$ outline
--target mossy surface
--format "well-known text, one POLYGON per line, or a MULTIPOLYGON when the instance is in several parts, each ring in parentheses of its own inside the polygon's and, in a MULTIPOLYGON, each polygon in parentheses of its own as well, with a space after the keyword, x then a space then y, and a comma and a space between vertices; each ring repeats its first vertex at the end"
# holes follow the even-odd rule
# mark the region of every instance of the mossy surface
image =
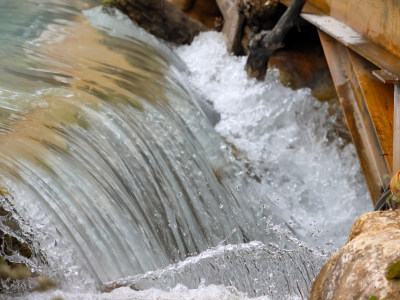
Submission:
POLYGON ((398 261, 390 265, 388 269, 386 274, 386 278, 389 280, 399 280, 400 278, 400 261, 398 261))
POLYGON ((105 0, 103 1, 102 2, 102 6, 105 7, 115 7, 115 1, 113 0, 105 0))
POLYGON ((126 5, 126 4, 125 0, 103 0, 102 2, 102 6, 105 7, 115 7, 119 4, 122 5, 126 5))

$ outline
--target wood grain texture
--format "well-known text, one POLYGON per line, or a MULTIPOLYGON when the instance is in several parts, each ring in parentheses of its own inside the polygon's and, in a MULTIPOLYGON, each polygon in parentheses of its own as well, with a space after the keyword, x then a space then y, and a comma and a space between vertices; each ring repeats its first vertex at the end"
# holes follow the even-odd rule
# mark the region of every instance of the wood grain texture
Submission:
POLYGON ((382 151, 364 99, 362 91, 350 56, 349 49, 321 31, 319 31, 320 37, 336 89, 345 115, 360 162, 373 203, 377 201, 381 193, 381 188, 387 185, 390 179, 390 172, 384 157, 381 155, 382 151))
POLYGON ((353 68, 359 84, 363 98, 365 104, 382 151, 381 155, 383 155, 386 161, 388 167, 393 175, 392 165, 393 155, 393 85, 384 84, 375 77, 371 72, 377 67, 350 50, 350 58, 352 62, 353 68))
POLYGON ((393 173, 395 173, 400 170, 400 84, 395 84, 394 87, 394 101, 393 134, 393 173))
MULTIPOLYGON (((361 29, 356 27, 350 22, 332 13, 332 7, 322 9, 322 0, 316 2, 308 1, 303 9, 302 18, 303 18, 348 47, 373 63, 378 67, 387 70, 400 78, 400 51, 393 51, 393 47, 385 47, 391 43, 391 44, 400 46, 400 26, 394 34, 393 41, 389 30, 386 35, 379 38, 374 38, 361 29), (397 39, 397 44, 392 42, 397 39), (389 44, 387 38, 391 40, 389 44), (319 4, 312 5, 314 2, 319 4), (384 36, 384 41, 381 40, 384 36)), ((369 19, 359 15, 356 9, 353 13, 353 18, 361 21, 367 23, 369 19)), ((343 5, 342 0, 338 0, 334 5, 335 10, 339 10, 343 5)), ((286 5, 290 4, 292 0, 280 0, 286 5)), ((397 12, 400 18, 400 0, 397 12)), ((352 0, 348 3, 352 3, 359 0, 352 0)), ((323 2, 329 4, 329 1, 323 2)))
POLYGON ((380 69, 382 70, 374 70, 373 69, 372 74, 376 77, 381 81, 386 84, 395 84, 400 83, 400 78, 397 76, 391 73, 386 70, 380 69))
POLYGON ((396 56, 400 56, 400 1, 396 0, 309 0, 307 1, 328 15, 343 22, 375 43, 378 44, 396 56))

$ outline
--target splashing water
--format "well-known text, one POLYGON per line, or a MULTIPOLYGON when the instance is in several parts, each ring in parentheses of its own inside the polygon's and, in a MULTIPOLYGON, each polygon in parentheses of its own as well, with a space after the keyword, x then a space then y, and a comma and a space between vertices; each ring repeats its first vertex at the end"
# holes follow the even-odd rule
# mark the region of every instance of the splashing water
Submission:
POLYGON ((311 96, 310 90, 302 89, 294 91, 284 86, 278 81, 278 70, 270 70, 264 83, 248 78, 244 69, 245 57, 238 58, 226 53, 222 34, 210 32, 199 36, 191 45, 178 48, 177 52, 190 69, 189 79, 193 87, 215 106, 217 111, 221 113, 221 122, 215 127, 228 143, 234 145, 238 156, 248 174, 260 182, 252 187, 262 196, 267 196, 281 209, 285 219, 298 230, 314 237, 307 242, 331 249, 344 244, 348 233, 356 217, 361 213, 370 210, 371 206, 353 145, 342 139, 339 134, 342 115, 337 103, 320 102, 311 96), (300 229, 296 224, 302 224, 300 229))
MULTIPOLYGON (((239 299, 264 295, 273 299, 305 297, 325 257, 315 248, 334 249, 331 243, 342 244, 355 217, 368 208, 366 191, 352 145, 341 140, 334 132, 338 115, 330 113, 330 104, 317 102, 307 90, 292 91, 278 83, 276 70, 270 71, 264 83, 247 79, 243 69, 244 59, 227 55, 221 36, 216 33, 204 33, 189 46, 175 49, 181 60, 166 46, 134 25, 117 11, 110 17, 97 8, 85 12, 86 18, 80 14, 81 2, 43 1, 26 1, 23 8, 17 3, 1 3, 0 18, 3 31, 1 47, 9 59, 0 61, 0 68, 9 75, 0 75, 0 183, 11 195, 1 195, 1 205, 19 226, 9 226, 2 217, 1 230, 28 244, 32 250, 31 258, 1 253, 3 257, 27 264, 35 274, 43 274, 61 283, 58 291, 21 296, 31 299, 50 299, 58 296, 75 299, 182 298, 192 297, 202 299, 220 298, 239 299), (216 128, 228 145, 224 143, 199 108, 199 98, 211 102, 222 117, 216 128), (108 294, 98 294, 99 287, 105 284, 108 288, 129 285, 131 289, 119 288, 108 294)), ((3 292, 26 294, 36 283, 29 281, 22 283, 2 283, 3 292)))

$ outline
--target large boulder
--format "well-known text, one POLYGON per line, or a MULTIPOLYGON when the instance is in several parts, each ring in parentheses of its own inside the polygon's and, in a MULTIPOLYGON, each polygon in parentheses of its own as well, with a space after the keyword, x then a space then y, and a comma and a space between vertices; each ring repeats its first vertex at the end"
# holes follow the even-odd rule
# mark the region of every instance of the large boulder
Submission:
POLYGON ((400 210, 392 210, 390 211, 383 211, 366 213, 357 219, 350 233, 348 242, 328 260, 317 277, 312 288, 309 299, 333 299, 337 300, 344 299, 400 299, 400 210))

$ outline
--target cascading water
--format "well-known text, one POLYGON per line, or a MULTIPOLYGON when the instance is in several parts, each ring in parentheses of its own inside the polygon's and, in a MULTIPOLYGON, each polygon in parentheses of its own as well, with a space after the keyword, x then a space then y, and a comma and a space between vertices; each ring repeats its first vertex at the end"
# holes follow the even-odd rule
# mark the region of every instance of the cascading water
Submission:
MULTIPOLYGON (((305 296, 324 259, 315 248, 331 241, 342 243, 343 235, 329 234, 328 222, 317 224, 328 237, 308 246, 298 239, 312 244, 315 227, 309 229, 299 224, 313 219, 303 206, 319 197, 319 212, 333 209, 325 205, 335 198, 358 196, 367 198, 365 188, 358 179, 361 175, 351 147, 325 142, 327 133, 333 121, 326 121, 328 104, 320 104, 305 90, 296 93, 280 85, 272 71, 266 83, 260 84, 243 78, 242 61, 228 56, 218 56, 215 51, 223 53, 220 37, 203 35, 191 48, 182 47, 176 50, 192 71, 165 45, 135 26, 116 11, 113 16, 102 13, 100 8, 89 10, 82 16, 81 11, 97 4, 78 1, 13 1, 0 1, 1 62, 0 85, 0 166, 1 206, 7 213, 0 216, 0 229, 31 248, 32 254, 28 257, 2 251, 1 256, 28 265, 34 273, 47 276, 60 283, 59 291, 42 294, 30 293, 36 281, 2 282, 3 293, 24 293, 27 298, 77 297, 66 293, 79 293, 84 298, 138 297, 151 299, 180 284, 198 291, 195 297, 239 297, 268 295, 274 299, 305 296), (300 175, 302 166, 324 154, 307 156, 303 152, 312 151, 301 147, 306 137, 312 134, 313 152, 324 151, 341 171, 331 170, 334 181, 318 175, 318 160, 307 176, 300 175), (221 122, 216 126, 225 139, 242 152, 241 161, 236 161, 199 107, 198 93, 190 91, 193 86, 221 112, 221 122), (332 192, 342 183, 344 195, 326 195, 308 179, 315 175, 322 186, 333 185, 332 192), (319 123, 301 137, 302 114, 315 114, 319 123), (207 42, 211 47, 216 72, 202 68, 210 52, 200 50, 207 42), (105 283, 108 288, 128 284, 134 289, 117 289, 117 294, 96 294, 105 283), (299 152, 293 164, 281 144, 285 139, 299 152), (205 57, 201 65, 191 58, 190 49, 199 50, 205 57), (246 119, 247 107, 259 106, 259 114, 246 119), (287 105, 277 108, 279 97, 284 98, 287 105), (226 78, 236 79, 227 90, 226 78), (209 285, 232 286, 231 291, 209 285), (268 94, 272 99, 270 108, 264 98, 268 94), (298 122, 290 123, 293 113, 298 122), (236 115, 242 110, 244 119, 236 115), (246 94, 236 88, 247 89, 246 94), (233 99, 228 104, 226 95, 233 99), (347 164, 351 172, 345 173, 347 164), (276 205, 277 197, 283 199, 276 205), (245 143, 255 146, 246 148, 245 143)), ((332 224, 345 223, 341 230, 345 232, 362 208, 349 203, 350 213, 332 224)), ((187 287, 170 290, 176 299, 190 296, 187 287)))

